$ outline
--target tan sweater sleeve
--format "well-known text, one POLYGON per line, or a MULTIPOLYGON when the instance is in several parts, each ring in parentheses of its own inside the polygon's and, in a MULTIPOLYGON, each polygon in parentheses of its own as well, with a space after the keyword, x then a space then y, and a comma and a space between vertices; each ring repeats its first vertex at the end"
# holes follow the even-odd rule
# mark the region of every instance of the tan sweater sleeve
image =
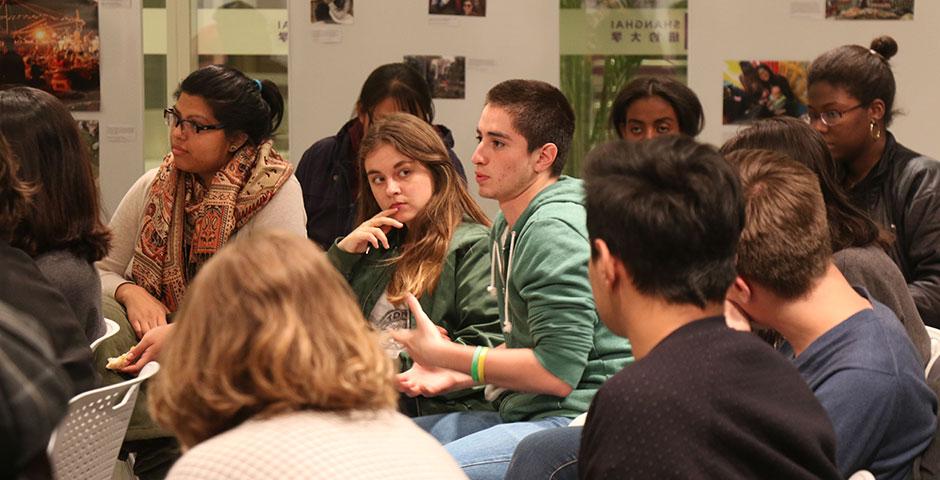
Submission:
MULTIPOLYGON (((111 247, 108 256, 96 263, 102 282, 102 294, 113 296, 119 285, 130 282, 131 264, 140 230, 147 190, 155 178, 157 170, 153 169, 144 174, 130 189, 120 203, 113 216, 109 225, 113 234, 111 247)), ((245 225, 240 233, 250 236, 252 232, 273 229, 278 229, 306 236, 306 216, 300 184, 292 175, 272 199, 245 225)))
POLYGON ((111 219, 109 226, 112 232, 112 239, 110 251, 106 257, 95 263, 102 281, 102 293, 113 297, 117 288, 122 284, 130 282, 131 263, 136 243, 140 230, 147 190, 156 176, 157 169, 152 169, 139 178, 131 187, 121 201, 111 219))
POLYGON ((249 236, 254 232, 275 229, 282 230, 306 237, 306 212, 304 208, 301 186, 295 176, 291 175, 290 179, 283 185, 271 200, 244 225, 239 235, 243 234, 249 236))

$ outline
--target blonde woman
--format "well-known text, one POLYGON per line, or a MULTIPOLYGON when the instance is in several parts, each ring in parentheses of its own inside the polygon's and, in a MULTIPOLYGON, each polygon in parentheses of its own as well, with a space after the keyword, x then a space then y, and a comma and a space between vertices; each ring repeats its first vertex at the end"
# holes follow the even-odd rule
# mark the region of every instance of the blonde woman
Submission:
MULTIPOLYGON (((360 145, 360 184, 370 188, 360 192, 358 206, 359 226, 348 235, 337 240, 327 255, 348 280, 371 324, 380 331, 409 327, 409 312, 404 300, 408 292, 415 295, 430 318, 449 339, 463 344, 491 346, 502 342, 495 299, 484 290, 489 281, 488 219, 467 191, 439 135, 429 124, 410 114, 395 113, 374 124, 360 145)), ((435 379, 432 386, 421 390, 417 401, 403 403, 403 409, 412 416, 453 411, 492 409, 480 390, 457 388, 473 384, 466 375, 414 366, 403 356, 401 381, 405 392, 411 379, 418 377, 435 379)), ((396 356, 400 347, 386 340, 387 351, 396 356)))
POLYGON ((311 241, 288 233, 268 232, 232 241, 207 262, 190 287, 161 356, 163 371, 151 388, 150 407, 156 420, 175 434, 186 452, 172 468, 168 478, 232 479, 301 478, 390 479, 403 478, 449 479, 464 478, 443 449, 409 420, 395 411, 394 367, 367 326, 346 283, 311 241))

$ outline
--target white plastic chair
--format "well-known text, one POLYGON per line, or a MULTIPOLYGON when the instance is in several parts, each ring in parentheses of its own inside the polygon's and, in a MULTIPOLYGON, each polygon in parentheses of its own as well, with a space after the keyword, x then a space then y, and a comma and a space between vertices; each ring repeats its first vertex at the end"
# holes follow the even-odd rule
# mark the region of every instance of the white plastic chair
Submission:
POLYGON ((90 349, 93 351, 105 340, 110 337, 116 334, 120 329, 119 325, 114 321, 105 317, 104 322, 106 326, 106 330, 104 334, 100 337, 94 340, 90 345, 90 349))
POLYGON ((141 371, 137 378, 80 394, 70 400, 67 414, 52 434, 47 450, 52 465, 55 478, 73 480, 110 480, 118 460, 118 455, 128 427, 140 384, 155 374, 161 368, 157 362, 149 362, 141 371))
POLYGON ((930 339, 931 351, 930 358, 926 367, 925 372, 928 376, 934 364, 940 356, 940 330, 927 326, 926 329, 930 339))

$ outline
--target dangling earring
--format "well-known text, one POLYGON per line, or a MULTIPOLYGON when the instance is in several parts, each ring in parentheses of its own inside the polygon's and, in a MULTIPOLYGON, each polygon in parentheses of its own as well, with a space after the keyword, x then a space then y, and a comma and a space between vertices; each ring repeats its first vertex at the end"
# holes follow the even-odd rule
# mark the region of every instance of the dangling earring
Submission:
POLYGON ((877 141, 881 136, 881 131, 877 124, 874 120, 870 120, 870 134, 873 140, 877 141))

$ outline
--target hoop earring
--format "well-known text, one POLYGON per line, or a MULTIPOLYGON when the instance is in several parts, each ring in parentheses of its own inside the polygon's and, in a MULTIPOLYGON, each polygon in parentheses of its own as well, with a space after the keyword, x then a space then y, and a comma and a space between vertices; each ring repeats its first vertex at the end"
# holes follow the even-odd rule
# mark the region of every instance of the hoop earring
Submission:
POLYGON ((232 152, 234 152, 239 148, 235 145, 233 145, 229 147, 229 151, 232 152))
POLYGON ((880 139, 881 135, 881 131, 874 120, 870 120, 870 134, 872 138, 872 139, 876 141, 880 139))

